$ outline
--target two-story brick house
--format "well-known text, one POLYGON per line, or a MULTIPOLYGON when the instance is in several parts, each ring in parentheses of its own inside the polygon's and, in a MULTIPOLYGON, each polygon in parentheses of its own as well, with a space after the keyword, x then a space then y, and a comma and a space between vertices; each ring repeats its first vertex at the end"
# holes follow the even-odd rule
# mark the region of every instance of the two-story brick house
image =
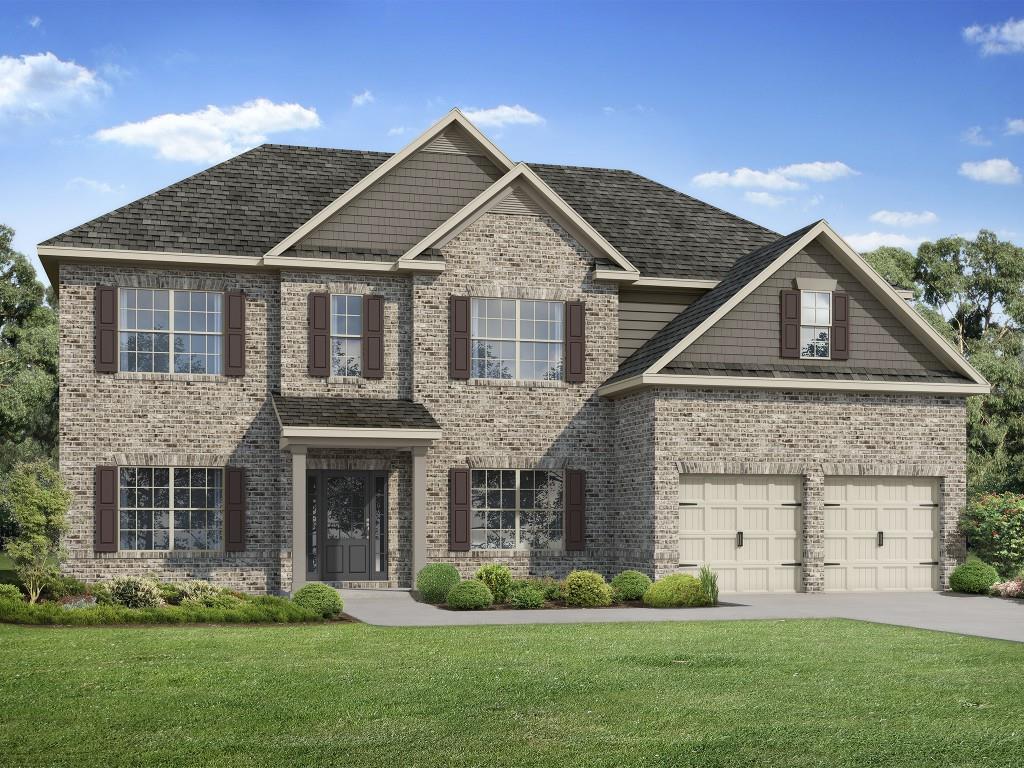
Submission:
POLYGON ((518 574, 633 567, 658 575, 710 562, 727 592, 939 588, 963 550, 955 524, 965 496, 965 399, 989 385, 821 220, 785 237, 627 171, 514 163, 455 110, 397 154, 265 145, 40 244, 39 255, 60 296, 60 466, 73 497, 67 570, 87 580, 134 572, 172 579, 200 577, 256 591, 288 591, 307 580, 407 585, 425 562, 449 561, 469 575, 481 562, 507 562, 518 574))

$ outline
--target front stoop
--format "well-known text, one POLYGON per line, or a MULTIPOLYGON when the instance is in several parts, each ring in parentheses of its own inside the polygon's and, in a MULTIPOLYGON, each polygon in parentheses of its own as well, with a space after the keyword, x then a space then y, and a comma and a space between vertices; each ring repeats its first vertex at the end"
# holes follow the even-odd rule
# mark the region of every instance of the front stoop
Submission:
POLYGON ((403 589, 408 592, 408 588, 400 588, 396 580, 374 580, 372 581, 328 581, 320 582, 337 589, 368 590, 381 590, 385 589, 394 590, 403 589))

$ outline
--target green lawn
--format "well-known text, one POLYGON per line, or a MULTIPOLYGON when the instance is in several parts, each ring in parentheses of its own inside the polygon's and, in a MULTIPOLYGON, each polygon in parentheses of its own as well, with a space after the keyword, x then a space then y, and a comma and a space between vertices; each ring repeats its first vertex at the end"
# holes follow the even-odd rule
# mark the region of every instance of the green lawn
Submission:
POLYGON ((0 766, 427 766, 686 766, 1020 766, 1024 758, 1024 722, 1022 718, 1024 645, 840 620, 394 629, 355 624, 268 627, 61 629, 0 626, 0 766))

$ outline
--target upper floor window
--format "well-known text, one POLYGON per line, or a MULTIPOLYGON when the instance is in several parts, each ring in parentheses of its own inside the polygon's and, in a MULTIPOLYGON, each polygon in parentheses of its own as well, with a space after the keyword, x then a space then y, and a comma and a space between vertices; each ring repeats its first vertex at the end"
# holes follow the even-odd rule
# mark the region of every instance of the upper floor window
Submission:
POLYGON ((222 369, 222 294, 218 292, 130 288, 120 290, 119 345, 119 367, 121 371, 144 372, 219 374, 222 369))
POLYGON ((359 295, 331 295, 331 376, 361 376, 362 342, 362 306, 363 298, 359 295))
POLYGON ((561 549, 564 510, 563 487, 563 476, 561 472, 536 470, 475 470, 471 471, 471 549, 561 549))
POLYGON ((563 302, 507 299, 473 299, 471 321, 471 376, 476 378, 535 380, 559 380, 563 378, 564 340, 564 306, 563 302))
POLYGON ((120 467, 119 472, 119 550, 220 550, 223 543, 223 470, 218 468, 120 467))
POLYGON ((805 359, 829 359, 831 355, 832 295, 827 291, 815 291, 803 290, 801 294, 801 327, 800 358, 805 359))

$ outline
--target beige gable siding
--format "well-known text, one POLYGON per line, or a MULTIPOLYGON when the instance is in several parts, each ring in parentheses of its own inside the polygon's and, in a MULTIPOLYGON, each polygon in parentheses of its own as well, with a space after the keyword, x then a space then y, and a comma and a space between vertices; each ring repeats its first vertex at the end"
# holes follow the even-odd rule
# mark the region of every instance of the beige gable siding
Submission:
POLYGON ((701 295, 702 291, 660 291, 656 292, 622 289, 619 295, 618 328, 618 358, 620 363, 628 357, 670 321, 701 295))
POLYGON ((849 299, 850 357, 837 365, 918 372, 948 370, 920 341, 821 245, 812 244, 767 280, 675 359, 672 363, 723 363, 757 365, 779 364, 820 367, 829 363, 819 360, 781 359, 779 353, 779 292, 785 288, 795 288, 794 279, 801 276, 837 280, 837 290, 847 292, 849 299))

